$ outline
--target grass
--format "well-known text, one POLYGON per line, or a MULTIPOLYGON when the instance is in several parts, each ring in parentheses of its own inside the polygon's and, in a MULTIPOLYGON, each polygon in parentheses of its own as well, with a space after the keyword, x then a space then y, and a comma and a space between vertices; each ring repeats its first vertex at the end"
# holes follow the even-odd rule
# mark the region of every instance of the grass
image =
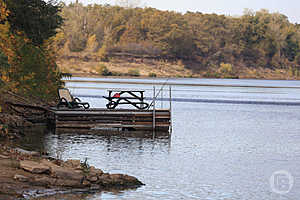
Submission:
POLYGON ((114 57, 108 62, 99 61, 96 56, 91 58, 88 62, 84 62, 84 56, 78 53, 73 55, 72 53, 72 59, 63 58, 59 59, 57 63, 62 72, 71 74, 75 73, 100 75, 101 76, 122 76, 145 77, 192 77, 197 78, 201 77, 210 78, 237 78, 268 79, 300 79, 300 70, 294 69, 282 69, 278 70, 255 67, 255 68, 235 66, 225 63, 219 66, 212 66, 208 68, 204 67, 200 64, 194 63, 190 66, 183 63, 182 61, 168 62, 161 60, 144 59, 142 62, 138 60, 114 57), (190 69, 194 69, 194 72, 190 69))

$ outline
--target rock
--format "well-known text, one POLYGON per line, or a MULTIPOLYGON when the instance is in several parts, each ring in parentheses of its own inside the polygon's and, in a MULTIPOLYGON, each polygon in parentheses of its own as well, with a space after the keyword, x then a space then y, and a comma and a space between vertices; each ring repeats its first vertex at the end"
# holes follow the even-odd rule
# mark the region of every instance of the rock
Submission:
POLYGON ((42 159, 44 160, 41 160, 41 163, 49 167, 50 167, 50 170, 52 168, 59 167, 59 166, 52 162, 46 159, 42 159))
MULTIPOLYGON (((50 175, 55 178, 62 179, 76 180, 80 181, 83 180, 84 176, 82 171, 80 170, 76 170, 72 168, 62 167, 61 167, 57 165, 52 162, 45 159, 44 159, 40 162, 43 164, 49 167, 50 169, 50 175)), ((64 163, 63 166, 65 166, 64 163)), ((70 166, 69 164, 68 166, 70 166)))
POLYGON ((91 184, 89 181, 85 180, 82 182, 82 186, 84 187, 88 187, 92 185, 91 184))
POLYGON ((123 175, 123 177, 122 177, 124 180, 127 186, 139 186, 146 185, 144 184, 136 178, 132 176, 127 175, 123 175))
POLYGON ((100 190, 101 188, 101 186, 96 184, 92 184, 90 187, 90 190, 95 190, 93 191, 97 190, 100 190))
POLYGON ((23 161, 20 161, 20 168, 21 168, 32 173, 37 174, 48 173, 50 170, 51 169, 47 166, 43 164, 36 162, 32 161, 28 161, 27 160, 23 161))
POLYGON ((67 160, 67 161, 63 163, 63 167, 71 168, 76 169, 81 169, 81 165, 80 160, 67 160))
POLYGON ((123 177, 123 175, 121 174, 112 174, 109 176, 110 182, 110 184, 114 186, 123 186, 125 183, 123 177))
POLYGON ((77 171, 73 169, 60 167, 51 167, 51 176, 56 178, 63 179, 76 180, 80 181, 83 180, 84 176, 82 171, 77 171))
POLYGON ((90 166, 90 168, 89 172, 90 170, 89 174, 92 175, 100 176, 105 173, 100 169, 98 169, 92 166, 91 168, 90 166))
POLYGON ((19 148, 17 148, 13 150, 17 151, 16 152, 24 155, 33 156, 40 156, 40 153, 38 152, 33 151, 29 151, 19 148))
POLYGON ((100 169, 96 169, 96 168, 92 166, 91 168, 90 166, 89 173, 87 176, 87 180, 93 183, 97 182, 98 181, 98 177, 102 175, 103 174, 104 174, 102 170, 100 169))
POLYGON ((120 174, 112 174, 110 175, 111 183, 111 184, 115 186, 132 187, 144 185, 142 182, 141 182, 136 178, 132 176, 120 174))
POLYGON ((47 186, 52 186, 56 185, 57 180, 52 178, 46 177, 36 177, 32 183, 33 185, 40 186, 44 186, 49 187, 47 186))
POLYGON ((61 179, 57 179, 56 184, 55 182, 55 186, 64 187, 82 188, 85 187, 85 185, 84 187, 82 183, 81 185, 81 181, 75 180, 61 179))
POLYGON ((87 180, 93 183, 97 182, 98 178, 97 176, 89 175, 87 176, 87 180))
POLYGON ((0 154, 0 159, 9 159, 9 156, 1 155, 0 154))
POLYGON ((110 174, 112 175, 106 174, 102 174, 98 179, 97 184, 98 184, 106 188, 113 187, 119 187, 126 188, 137 187, 143 185, 145 185, 144 184, 134 177, 126 175, 120 174, 110 174))
POLYGON ((29 180, 29 178, 25 176, 17 174, 14 176, 15 181, 16 180, 22 182, 28 182, 29 180))

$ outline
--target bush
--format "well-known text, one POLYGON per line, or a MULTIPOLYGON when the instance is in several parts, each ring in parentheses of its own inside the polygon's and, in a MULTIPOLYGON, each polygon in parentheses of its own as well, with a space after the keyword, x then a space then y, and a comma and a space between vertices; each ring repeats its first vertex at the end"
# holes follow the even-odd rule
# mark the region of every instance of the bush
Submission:
POLYGON ((224 74, 231 74, 232 72, 232 65, 230 64, 221 63, 219 68, 218 71, 219 73, 224 74))
POLYGON ((129 77, 130 76, 134 76, 136 77, 140 76, 140 73, 138 69, 130 69, 128 72, 129 77))
POLYGON ((101 61, 106 62, 108 62, 109 61, 108 54, 107 46, 105 45, 103 45, 98 51, 98 55, 101 61))
POLYGON ((105 76, 111 76, 114 74, 110 71, 109 70, 104 64, 101 64, 100 66, 99 73, 100 75, 105 76))
POLYGON ((83 34, 75 32, 75 34, 74 32, 72 36, 71 34, 70 42, 68 46, 70 51, 73 52, 79 52, 83 51, 86 47, 87 43, 87 39, 83 34))
POLYGON ((150 72, 148 76, 151 77, 157 77, 157 74, 152 72, 151 73, 150 72))

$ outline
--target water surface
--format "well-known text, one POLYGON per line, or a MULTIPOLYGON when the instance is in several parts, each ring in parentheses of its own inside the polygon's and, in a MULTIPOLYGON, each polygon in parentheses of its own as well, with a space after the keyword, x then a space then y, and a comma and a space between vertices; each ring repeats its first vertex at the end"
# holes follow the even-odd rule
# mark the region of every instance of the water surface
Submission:
MULTIPOLYGON (((93 135, 79 135, 69 134, 55 135, 48 133, 43 139, 44 148, 49 151, 52 156, 64 159, 88 159, 89 163, 110 173, 125 173, 139 178, 146 186, 133 190, 118 192, 104 192, 84 197, 89 200, 104 199, 206 199, 222 200, 229 199, 235 200, 246 199, 260 200, 295 199, 300 197, 300 106, 288 103, 300 103, 300 81, 226 80, 204 79, 175 79, 171 82, 208 84, 208 86, 173 85, 173 98, 186 99, 186 101, 174 101, 172 106, 173 132, 171 139, 150 139, 115 137, 110 138, 93 135), (269 181, 273 173, 279 170, 285 170, 292 174, 294 181, 293 189, 287 194, 281 195, 272 192, 269 181), (274 104, 266 105, 260 102, 274 102, 274 104), (207 100, 203 102, 190 100, 207 100), (238 86, 254 86, 252 87, 236 87, 238 86), (237 102, 245 102, 243 105, 237 102)), ((107 94, 106 88, 145 89, 147 97, 153 97, 152 85, 117 83, 76 83, 70 82, 66 84, 74 95, 84 97, 83 101, 89 101, 95 107, 105 107, 105 99, 95 98, 107 94)), ((158 84, 164 84, 166 80, 160 79, 137 80, 158 84)), ((168 87, 166 86, 163 93, 163 98, 168 98, 168 87)), ((73 78, 77 80, 98 80, 100 79, 73 78)), ((168 107, 168 101, 162 103, 164 107, 168 107)), ((160 101, 157 106, 162 106, 160 101)), ((156 86, 158 90, 161 86, 156 86)))

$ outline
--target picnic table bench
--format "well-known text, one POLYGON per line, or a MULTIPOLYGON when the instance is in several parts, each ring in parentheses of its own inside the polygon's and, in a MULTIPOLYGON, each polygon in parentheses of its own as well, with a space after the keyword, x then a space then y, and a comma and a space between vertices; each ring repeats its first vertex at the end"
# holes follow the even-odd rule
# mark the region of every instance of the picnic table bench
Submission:
POLYGON ((145 102, 144 101, 144 92, 146 91, 140 90, 108 90, 108 96, 103 96, 104 98, 108 100, 108 102, 105 106, 109 109, 115 109, 118 105, 123 104, 123 105, 126 104, 131 105, 141 110, 147 109, 149 106, 149 104, 145 102))

